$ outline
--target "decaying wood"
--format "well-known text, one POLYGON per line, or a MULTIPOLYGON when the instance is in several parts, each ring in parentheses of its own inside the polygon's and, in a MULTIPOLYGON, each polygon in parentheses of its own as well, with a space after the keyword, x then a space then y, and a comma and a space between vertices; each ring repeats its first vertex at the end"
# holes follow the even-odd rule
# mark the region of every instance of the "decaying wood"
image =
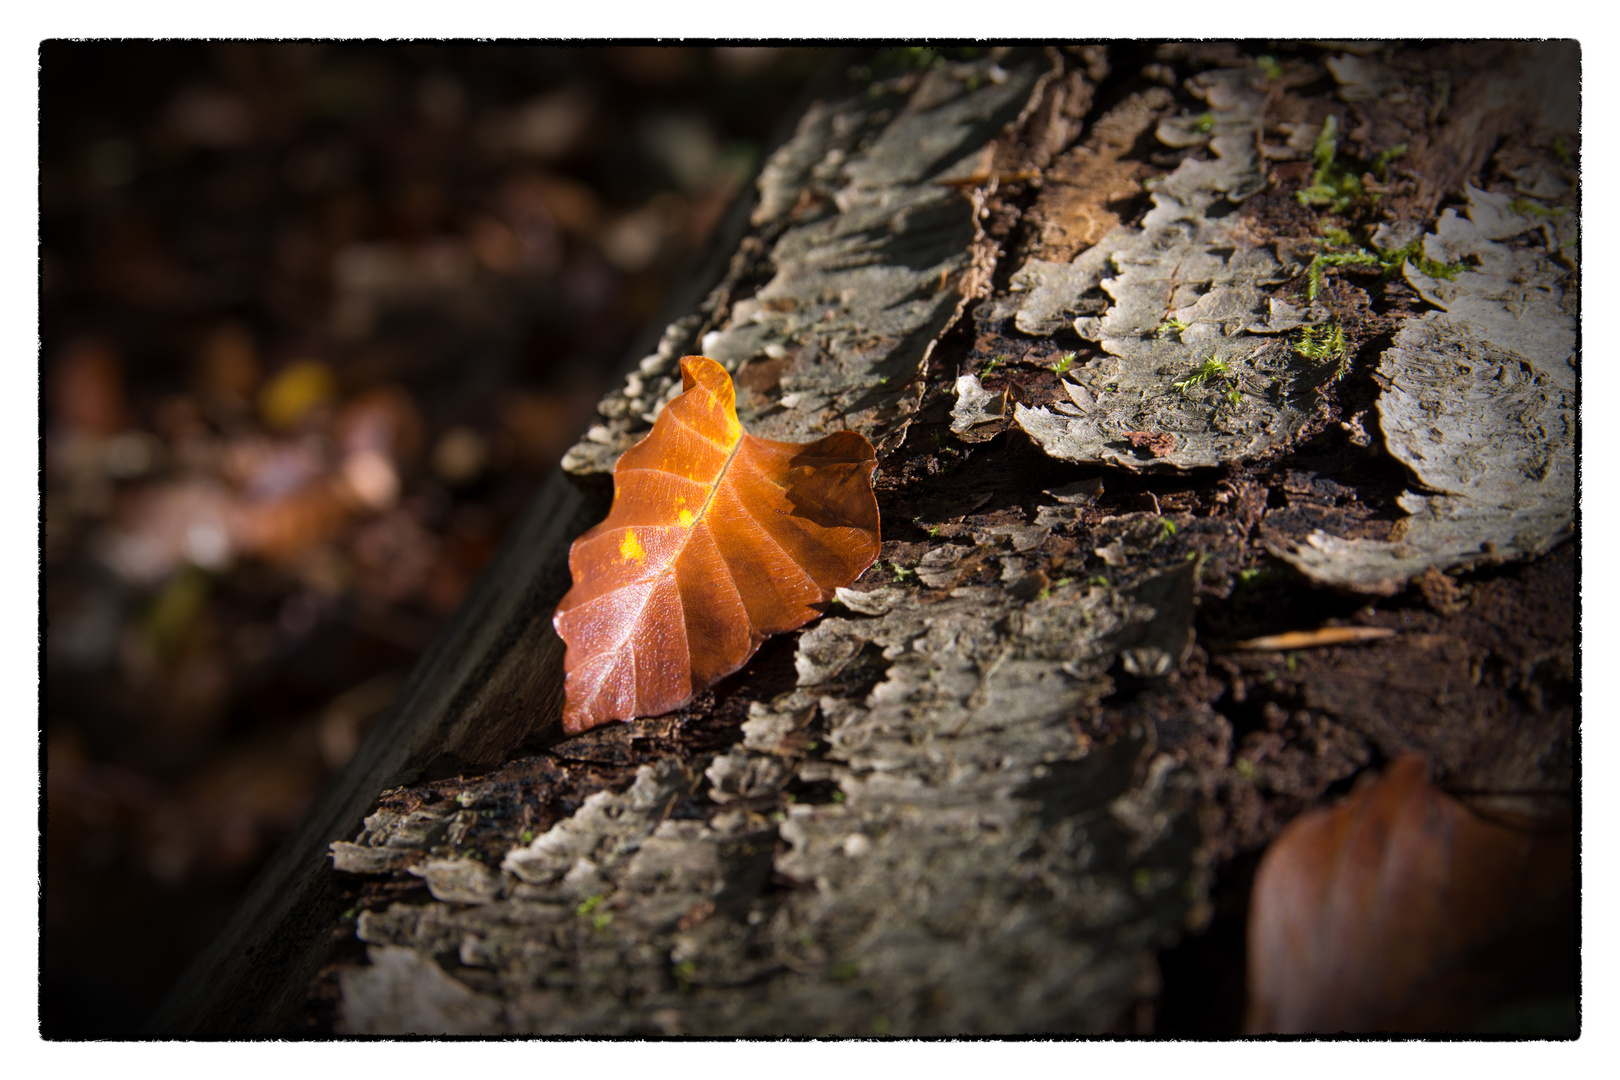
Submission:
POLYGON ((1235 46, 998 50, 917 70, 874 64, 820 94, 764 167, 720 285, 685 309, 616 391, 383 724, 160 1018, 167 1033, 267 1032, 810 1035, 1058 1033, 1112 1030, 1159 991, 1158 952, 1208 924, 1214 863, 1267 842, 1282 822, 1379 757, 1421 749, 1444 781, 1475 790, 1569 790, 1573 627, 1562 624, 1573 501, 1573 208, 1555 140, 1574 137, 1554 44, 1363 51, 1308 50, 1265 66, 1235 46), (549 612, 566 587, 566 545, 606 509, 588 495, 681 385, 675 360, 687 350, 718 358, 736 377, 743 423, 760 436, 801 441, 851 427, 880 447, 881 560, 824 615, 676 714, 560 740, 552 730, 561 683, 549 612), (1464 277, 1435 280, 1411 263, 1387 285, 1352 267, 1305 295, 1319 217, 1294 199, 1328 114, 1361 161, 1406 141, 1410 152, 1384 184, 1380 237, 1422 241, 1431 261, 1473 260, 1464 277), (1294 350, 1300 328, 1344 329, 1340 371, 1313 371, 1294 350), (1430 612, 1377 608, 1412 581, 1430 612), (1323 585, 1376 598, 1350 619, 1323 585), (1457 579, 1473 565, 1505 562, 1501 578, 1457 579))

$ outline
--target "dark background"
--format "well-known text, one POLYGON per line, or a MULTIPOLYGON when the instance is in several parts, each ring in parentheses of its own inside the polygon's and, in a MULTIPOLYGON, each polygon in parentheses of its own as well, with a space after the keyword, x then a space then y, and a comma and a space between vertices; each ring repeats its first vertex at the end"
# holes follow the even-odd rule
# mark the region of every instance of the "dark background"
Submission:
POLYGON ((229 916, 246 883, 352 751, 559 455, 578 437, 625 351, 751 174, 790 105, 827 56, 808 49, 49 41, 40 50, 40 323, 45 449, 43 725, 46 771, 41 1023, 47 1038, 134 1035, 190 959, 229 916))

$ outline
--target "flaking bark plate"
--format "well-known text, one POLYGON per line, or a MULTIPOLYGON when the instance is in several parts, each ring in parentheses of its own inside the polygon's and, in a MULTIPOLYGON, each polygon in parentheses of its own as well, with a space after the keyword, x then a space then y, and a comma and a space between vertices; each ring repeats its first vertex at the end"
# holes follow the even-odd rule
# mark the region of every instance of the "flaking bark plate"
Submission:
MULTIPOLYGON (((1281 334, 1307 324, 1307 314, 1266 291, 1294 275, 1271 249, 1253 242, 1229 206, 1265 186, 1260 147, 1262 97, 1243 70, 1201 74, 1192 84, 1210 105, 1212 160, 1188 159, 1152 189, 1153 207, 1139 228, 1118 226, 1069 264, 1030 260, 1012 277, 1009 295, 997 302, 991 317, 1009 318, 1026 335, 1053 335, 1068 326, 1108 354, 1075 368, 1067 400, 1035 408, 1016 405, 1013 418, 1052 457, 1078 463, 1106 462, 1130 468, 1182 469, 1211 466, 1256 455, 1290 440, 1306 419, 1298 385, 1303 374, 1281 334), (1125 437, 1134 431, 1173 437, 1169 451, 1144 458, 1125 437)), ((1160 127, 1176 142, 1174 125, 1160 127)))
POLYGON ((1345 539, 1317 530, 1300 543, 1270 543, 1271 550, 1317 581, 1353 591, 1389 596, 1431 566, 1442 569, 1536 556, 1572 535, 1575 486, 1574 438, 1575 328, 1562 282, 1567 272, 1543 253, 1494 241, 1533 229, 1538 223, 1514 214, 1504 199, 1471 189, 1468 219, 1448 209, 1423 243, 1431 259, 1465 260, 1475 268, 1448 280, 1431 277, 1408 264, 1406 276, 1426 299, 1444 309, 1405 324, 1380 362, 1379 373, 1386 385, 1377 407, 1388 452, 1408 467, 1425 491, 1407 490, 1398 501, 1407 514, 1389 540, 1345 539))

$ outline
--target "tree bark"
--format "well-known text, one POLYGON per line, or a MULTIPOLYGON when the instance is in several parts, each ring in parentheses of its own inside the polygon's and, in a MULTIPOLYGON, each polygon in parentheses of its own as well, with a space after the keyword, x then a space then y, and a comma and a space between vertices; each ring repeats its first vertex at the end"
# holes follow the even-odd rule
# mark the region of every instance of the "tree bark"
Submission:
POLYGON ((729 258, 628 375, 344 775, 158 1017, 162 1033, 1001 1034, 1136 1030, 1164 999, 1159 955, 1218 916, 1216 880, 1363 769, 1411 748, 1428 754, 1441 781, 1545 816, 1567 811, 1573 780, 1573 445, 1576 129, 1570 45, 1491 44, 1358 51, 1303 46, 1275 59, 1220 45, 993 50, 969 56, 892 51, 841 65, 763 170, 722 244, 729 258), (675 361, 688 351, 713 356, 735 374, 744 426, 766 438, 802 440, 853 427, 879 447, 883 557, 818 623, 765 645, 749 666, 673 714, 561 737, 561 651, 549 615, 567 585, 566 545, 604 513, 610 467, 681 385, 675 361), (1294 651, 1250 639, 1301 630, 1294 651))

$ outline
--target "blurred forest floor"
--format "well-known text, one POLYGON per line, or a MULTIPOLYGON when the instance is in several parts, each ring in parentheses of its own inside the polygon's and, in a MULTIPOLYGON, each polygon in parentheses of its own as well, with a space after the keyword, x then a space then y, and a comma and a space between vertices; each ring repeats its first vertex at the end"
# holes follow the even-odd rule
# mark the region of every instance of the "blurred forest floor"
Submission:
POLYGON ((545 475, 584 427, 630 341, 753 171, 777 122, 822 58, 814 50, 453 45, 47 42, 40 51, 40 275, 45 495, 43 728, 47 771, 42 1023, 47 1038, 133 1035, 186 964, 229 915, 248 880, 349 756, 545 475))

